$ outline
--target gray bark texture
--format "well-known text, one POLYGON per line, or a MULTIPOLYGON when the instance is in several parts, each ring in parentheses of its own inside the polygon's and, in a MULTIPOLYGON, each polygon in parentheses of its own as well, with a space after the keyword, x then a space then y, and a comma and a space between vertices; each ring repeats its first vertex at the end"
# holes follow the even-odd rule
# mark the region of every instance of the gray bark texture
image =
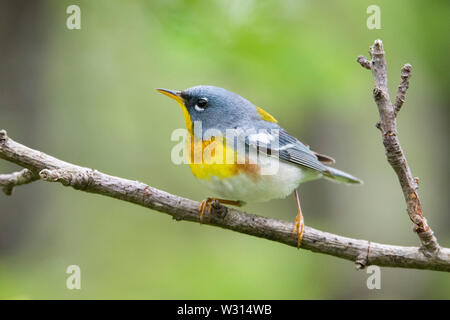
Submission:
POLYGON ((377 105, 380 116, 380 122, 376 124, 382 134, 382 138, 386 153, 387 159, 397 175, 402 189, 407 206, 407 212, 414 226, 414 230, 419 236, 424 252, 431 254, 437 253, 440 249, 438 242, 427 222, 423 214, 421 205, 418 194, 418 180, 414 178, 412 174, 399 141, 396 121, 396 117, 402 106, 405 99, 412 68, 408 63, 401 69, 401 82, 399 86, 395 104, 392 104, 389 95, 387 84, 387 79, 386 62, 384 48, 381 40, 376 40, 370 50, 370 54, 373 60, 369 61, 365 57, 359 56, 357 60, 363 67, 371 69, 373 75, 375 87, 373 91, 374 99, 377 105))

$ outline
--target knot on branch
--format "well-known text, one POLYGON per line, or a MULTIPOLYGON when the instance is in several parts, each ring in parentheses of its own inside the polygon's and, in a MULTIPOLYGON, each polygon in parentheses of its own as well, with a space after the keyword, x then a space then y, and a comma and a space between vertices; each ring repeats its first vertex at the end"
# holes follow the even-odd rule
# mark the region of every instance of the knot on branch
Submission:
POLYGON ((1 174, 0 177, 0 186, 4 186, 3 187, 2 191, 7 195, 11 195, 15 186, 26 184, 38 179, 32 171, 28 169, 23 169, 23 170, 9 174, 1 174))
POLYGON ((386 95, 381 88, 375 87, 373 90, 373 95, 375 100, 378 101, 383 100, 381 99, 386 99, 386 95))
POLYGON ((356 269, 361 270, 365 268, 366 268, 367 265, 369 265, 369 261, 370 247, 371 243, 372 242, 368 241, 367 251, 365 253, 363 252, 360 253, 355 260, 355 265, 356 269))
POLYGON ((8 139, 7 133, 6 130, 2 129, 1 131, 0 129, 0 145, 6 143, 6 142, 8 139))
POLYGON ((370 61, 365 57, 361 55, 357 57, 357 62, 363 67, 370 70, 372 66, 372 62, 370 61))
POLYGON ((381 131, 381 123, 379 120, 375 125, 375 127, 381 131))
MULTIPOLYGON (((403 161, 405 160, 398 158, 394 159, 391 160, 389 159, 387 160, 394 166, 405 162, 403 161)), ((386 137, 392 137, 397 136, 397 132, 392 130, 389 130, 384 133, 385 138, 386 137)), ((399 153, 401 151, 394 150, 395 153, 399 153)))
POLYGON ((59 182, 66 186, 70 186, 76 189, 85 190, 89 187, 93 180, 92 174, 96 171, 94 170, 74 170, 62 168, 63 169, 53 169, 55 170, 44 169, 40 171, 39 175, 41 179, 50 182, 59 182))
POLYGON ((423 216, 420 216, 420 214, 416 214, 411 217, 411 221, 413 222, 413 231, 419 234, 423 233, 429 230, 429 226, 424 222, 424 220, 423 216))
POLYGON ((406 64, 402 67, 401 72, 401 79, 404 81, 408 80, 411 76, 412 69, 412 65, 410 64, 406 64))
POLYGON ((361 255, 361 254, 356 258, 355 262, 355 266, 357 270, 362 270, 366 268, 367 264, 367 262, 365 258, 365 255, 361 255))
POLYGON ((437 241, 431 228, 427 228, 429 230, 418 233, 421 239, 422 243, 422 245, 419 250, 426 256, 428 257, 432 257, 439 254, 440 250, 440 247, 437 241))
POLYGON ((385 52, 384 51, 382 40, 379 39, 378 38, 370 48, 370 53, 372 58, 374 58, 375 55, 380 55, 384 56, 385 52))

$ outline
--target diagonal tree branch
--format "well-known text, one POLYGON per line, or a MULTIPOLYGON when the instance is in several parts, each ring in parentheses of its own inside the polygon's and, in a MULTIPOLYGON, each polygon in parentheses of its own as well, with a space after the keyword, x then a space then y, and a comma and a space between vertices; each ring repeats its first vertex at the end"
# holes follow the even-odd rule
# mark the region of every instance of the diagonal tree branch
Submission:
MULTIPOLYGON (((0 157, 24 167, 34 172, 40 172, 41 179, 52 182, 59 182, 66 186, 70 186, 78 190, 103 195, 137 204, 154 210, 168 214, 177 220, 184 220, 199 223, 199 202, 176 196, 149 186, 141 182, 129 180, 105 174, 95 170, 71 164, 20 144, 7 137, 6 131, 2 130, 0 134, 0 157)), ((356 262, 357 267, 361 268, 372 264, 380 266, 425 269, 450 272, 450 249, 444 248, 434 255, 427 255, 420 248, 388 245, 345 237, 317 230, 309 227, 305 227, 301 248, 334 256, 356 262)), ((297 248, 297 235, 292 233, 293 223, 246 213, 219 205, 214 208, 212 214, 206 217, 203 223, 270 240, 275 241, 297 248)))
POLYGON ((438 242, 427 222, 423 214, 417 191, 418 187, 417 183, 412 174, 399 141, 396 120, 397 114, 403 104, 408 86, 411 73, 411 66, 408 64, 403 67, 401 76, 402 80, 399 86, 395 105, 392 105, 388 90, 385 54, 381 40, 376 40, 370 49, 371 61, 362 56, 358 57, 357 61, 365 68, 371 69, 374 79, 375 87, 373 91, 374 99, 378 107, 380 117, 380 121, 376 126, 381 130, 383 142, 386 152, 387 159, 397 175, 402 189, 407 206, 407 211, 410 218, 414 225, 414 231, 418 234, 425 254, 433 255, 438 253, 440 249, 438 242))

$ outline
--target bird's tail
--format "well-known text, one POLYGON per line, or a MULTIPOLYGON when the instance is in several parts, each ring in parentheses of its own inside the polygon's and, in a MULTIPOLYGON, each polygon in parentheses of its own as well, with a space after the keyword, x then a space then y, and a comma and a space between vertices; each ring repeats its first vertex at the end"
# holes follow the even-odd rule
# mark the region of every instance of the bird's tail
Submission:
POLYGON ((349 184, 363 184, 363 181, 347 173, 332 167, 327 167, 327 172, 324 172, 324 177, 332 180, 337 182, 341 182, 349 184))

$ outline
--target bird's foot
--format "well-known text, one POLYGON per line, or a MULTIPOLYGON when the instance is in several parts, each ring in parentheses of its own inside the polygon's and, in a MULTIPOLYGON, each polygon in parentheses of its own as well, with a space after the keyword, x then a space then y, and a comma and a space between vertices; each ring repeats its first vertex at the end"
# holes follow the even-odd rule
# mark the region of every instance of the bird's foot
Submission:
POLYGON ((229 200, 216 198, 212 197, 208 197, 208 198, 202 201, 199 211, 200 215, 200 223, 202 223, 204 218, 205 213, 206 209, 210 215, 211 213, 213 208, 215 209, 219 209, 221 204, 227 204, 236 206, 241 207, 244 203, 244 202, 237 200, 229 200))
POLYGON ((295 190, 294 193, 296 200, 298 212, 295 223, 294 224, 293 232, 297 234, 297 248, 300 248, 303 236, 304 228, 304 220, 301 208, 300 201, 297 190, 295 190))
POLYGON ((292 232, 297 234, 297 248, 300 248, 303 236, 304 228, 304 221, 303 216, 300 216, 298 215, 294 224, 294 227, 292 232))

